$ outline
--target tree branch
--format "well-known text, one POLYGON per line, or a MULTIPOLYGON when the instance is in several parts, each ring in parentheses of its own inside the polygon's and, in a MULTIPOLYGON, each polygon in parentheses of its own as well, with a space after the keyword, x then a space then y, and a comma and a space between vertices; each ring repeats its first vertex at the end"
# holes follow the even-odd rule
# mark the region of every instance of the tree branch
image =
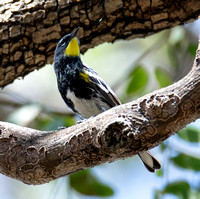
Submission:
POLYGON ((6 175, 28 184, 42 184, 71 173, 107 162, 110 162, 135 155, 140 151, 153 148, 186 125, 200 117, 200 45, 199 45, 193 67, 189 74, 179 81, 170 86, 153 92, 140 98, 135 101, 119 106, 113 108, 93 118, 91 118, 80 124, 75 125, 65 129, 54 131, 40 131, 3 122, 0 122, 0 172, 6 175))
POLYGON ((36 69, 42 68, 45 64, 53 62, 54 49, 59 39, 64 35, 70 32, 78 26, 80 26, 79 35, 81 39, 81 49, 82 53, 91 48, 105 42, 113 42, 118 39, 129 39, 147 36, 156 32, 173 27, 177 25, 192 21, 198 17, 200 13, 200 0, 178 0, 174 1, 140 0, 122 0, 75 0, 71 1, 67 0, 33 0, 28 1, 1 1, 0 6, 0 87, 3 87, 14 81, 18 77, 22 77, 36 69))

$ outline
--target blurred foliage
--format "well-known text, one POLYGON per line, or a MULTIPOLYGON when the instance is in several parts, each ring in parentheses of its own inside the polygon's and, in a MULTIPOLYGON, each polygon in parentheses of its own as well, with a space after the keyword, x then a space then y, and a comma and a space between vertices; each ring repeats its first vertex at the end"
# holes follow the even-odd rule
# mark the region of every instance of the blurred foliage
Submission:
POLYGON ((163 177, 163 172, 162 168, 156 171, 156 175, 159 177, 163 177))
POLYGON ((23 106, 17 109, 11 113, 7 119, 7 121, 18 125, 24 126, 28 126, 33 128, 47 131, 50 130, 55 130, 61 127, 66 127, 71 126, 75 124, 75 119, 71 116, 67 116, 50 112, 37 103, 32 104, 32 103, 23 106))
MULTIPOLYGON (((195 182, 194 180, 190 181, 187 177, 187 172, 192 171, 194 174, 194 176, 197 175, 200 170, 200 156, 198 157, 194 157, 194 155, 186 150, 185 152, 183 151, 179 151, 180 149, 175 145, 171 151, 173 151, 172 156, 173 157, 167 157, 169 158, 169 162, 173 164, 174 167, 182 172, 183 172, 183 176, 187 179, 184 180, 169 182, 166 183, 164 188, 160 190, 155 190, 154 197, 154 199, 164 198, 163 197, 164 195, 168 195, 169 194, 174 195, 178 198, 183 199, 193 198, 198 199, 200 196, 200 184, 195 182), (173 156, 173 154, 174 153, 177 155, 173 156)), ((189 126, 178 132, 176 138, 179 143, 179 139, 183 140, 188 145, 192 145, 190 146, 194 147, 194 143, 200 143, 199 134, 200 129, 189 126)), ((168 146, 165 142, 163 143, 162 144, 162 151, 169 150, 169 144, 168 146)), ((164 171, 162 167, 163 174, 159 175, 157 175, 162 177, 167 176, 168 176, 168 169, 164 171)), ((196 144, 196 148, 200 147, 196 144)), ((168 165, 165 166, 168 167, 168 165)))
POLYGON ((87 170, 80 171, 71 175, 70 176, 70 186, 75 190, 80 193, 84 195, 93 196, 106 197, 111 196, 115 193, 114 192, 108 185, 106 185, 99 181, 95 175, 93 175, 90 169, 85 169, 87 170))
POLYGON ((167 149, 167 145, 166 142, 162 142, 159 146, 161 151, 163 152, 163 151, 167 149))
MULTIPOLYGON (((178 80, 188 72, 190 68, 194 58, 197 47, 198 38, 194 41, 194 34, 182 27, 177 27, 173 29, 164 31, 156 35, 150 37, 145 41, 137 40, 136 42, 140 42, 140 46, 134 44, 125 43, 130 46, 126 48, 124 44, 119 45, 119 51, 124 56, 128 54, 128 59, 124 58, 125 61, 121 62, 122 67, 115 66, 117 58, 117 55, 111 55, 114 50, 113 46, 110 51, 104 48, 100 47, 107 56, 114 57, 111 62, 114 66, 110 65, 114 73, 109 75, 111 77, 120 74, 121 77, 112 82, 117 93, 124 102, 129 101, 153 90, 167 86, 178 80)), ((193 171, 194 174, 198 174, 200 167, 200 158, 195 157, 186 151, 180 151, 179 147, 172 148, 166 141, 160 145, 160 150, 164 159, 161 170, 157 171, 157 178, 164 179, 160 187, 155 190, 154 195, 154 199, 160 199, 172 195, 179 199, 196 198, 200 198, 200 192, 199 194, 200 185, 196 183, 196 187, 187 179, 177 179, 174 181, 164 180, 170 178, 170 174, 171 164, 177 171, 185 173, 193 171)), ((50 110, 40 103, 28 103, 14 109, 7 118, 7 121, 23 126, 27 126, 42 130, 54 130, 60 127, 67 127, 75 124, 75 119, 70 115, 66 115, 57 111, 50 110)), ((80 199, 84 196, 109 197, 114 199, 116 191, 112 189, 112 185, 107 185, 100 181, 92 171, 92 169, 87 169, 70 175, 69 182, 70 190, 74 190, 80 194, 80 199)), ((174 139, 181 141, 190 146, 195 145, 197 148, 200 141, 200 129, 189 126, 178 132, 174 139)), ((100 69, 105 70, 107 66, 108 58, 103 58, 100 69)), ((97 63, 98 56, 94 53, 94 63, 97 63)), ((140 198, 139 195, 133 198, 140 198)), ((136 184, 134 188, 138 189, 136 184)), ((45 99, 48 101, 49 97, 45 99)))
POLYGON ((188 126, 188 127, 183 129, 179 131, 177 135, 182 139, 188 142, 195 143, 196 143, 200 142, 200 129, 199 129, 192 127, 188 126))
POLYGON ((176 196, 181 199, 187 199, 191 197, 189 197, 190 193, 189 194, 190 190, 190 186, 187 182, 183 181, 178 181, 176 182, 170 183, 166 185, 164 189, 162 191, 156 190, 155 194, 154 199, 158 199, 162 197, 164 196, 162 195, 166 195, 171 194, 176 196))
POLYGON ((169 60, 171 64, 171 67, 176 68, 177 68, 178 64, 177 50, 179 50, 178 47, 179 46, 168 44, 167 47, 169 60))
POLYGON ((135 66, 133 70, 133 71, 130 72, 129 77, 127 88, 127 90, 126 91, 128 95, 132 94, 132 95, 138 92, 142 92, 145 88, 146 84, 147 86, 148 78, 148 74, 145 69, 144 67, 139 65, 140 66, 135 66))
POLYGON ((7 117, 7 121, 21 126, 28 126, 30 122, 34 121, 35 118, 39 115, 41 111, 41 107, 40 104, 26 104, 23 106, 18 108, 10 114, 8 118, 7 117))
POLYGON ((40 129, 48 131, 51 130, 55 130, 63 127, 67 127, 71 126, 75 124, 75 121, 73 117, 69 116, 58 115, 56 114, 50 113, 52 114, 48 115, 44 114, 39 117, 35 119, 31 125, 32 126, 34 126, 34 128, 40 129))
POLYGON ((195 171, 200 171, 200 158, 195 158, 190 155, 185 155, 187 154, 180 153, 180 154, 172 158, 171 159, 172 162, 177 166, 181 168, 182 168, 195 171))
POLYGON ((158 82, 161 88, 164 87, 168 86, 168 85, 172 84, 172 80, 170 76, 167 71, 166 71, 163 69, 159 67, 156 67, 155 70, 155 75, 158 82))
POLYGON ((189 53, 193 56, 195 56, 197 48, 198 48, 198 45, 196 44, 189 44, 188 47, 187 51, 188 49, 188 53, 189 53))

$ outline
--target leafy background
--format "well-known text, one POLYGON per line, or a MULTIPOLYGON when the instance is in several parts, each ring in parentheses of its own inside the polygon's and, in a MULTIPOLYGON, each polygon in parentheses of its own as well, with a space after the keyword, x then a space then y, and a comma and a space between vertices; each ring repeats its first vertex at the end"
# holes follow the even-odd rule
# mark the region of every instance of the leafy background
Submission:
MULTIPOLYGON (((156 148, 152 150, 153 154, 162 162, 162 168, 154 174, 147 172, 138 157, 134 157, 82 171, 59 179, 44 185, 36 186, 29 186, 17 181, 4 176, 0 174, 0 197, 6 199, 23 199, 27 198, 32 199, 77 199, 81 198, 86 199, 98 199, 102 198, 117 199, 125 198, 128 199, 138 198, 143 199, 171 199, 176 198, 185 199, 190 198, 195 199, 200 197, 200 123, 198 119, 196 122, 189 125, 156 148)), ((183 26, 164 31, 144 39, 137 39, 129 41, 118 41, 113 44, 104 44, 88 51, 82 58, 83 61, 94 68, 106 81, 111 86, 123 103, 130 101, 139 97, 156 89, 167 86, 180 79, 187 74, 192 65, 197 47, 200 21, 183 26)), ((57 89, 56 80, 52 65, 48 65, 42 69, 34 72, 22 79, 17 80, 12 84, 3 89, 0 94, 0 120, 15 123, 19 125, 26 126, 42 130, 51 130, 56 129, 61 126, 70 126, 74 124, 77 118, 66 107, 59 94, 57 89)))

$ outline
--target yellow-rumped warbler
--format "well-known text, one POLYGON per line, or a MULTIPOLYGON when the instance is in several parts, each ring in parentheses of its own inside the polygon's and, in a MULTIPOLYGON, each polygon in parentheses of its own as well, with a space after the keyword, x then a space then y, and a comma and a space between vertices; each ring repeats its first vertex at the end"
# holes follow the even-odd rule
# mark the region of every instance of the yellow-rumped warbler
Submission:
MULTIPOLYGON (((55 52, 54 59, 54 68, 57 78, 58 88, 63 99, 69 108, 79 115, 84 118, 88 118, 92 116, 98 115, 100 113, 113 107, 121 104, 120 101, 112 90, 98 74, 91 68, 82 63, 80 56, 79 41, 77 35, 79 28, 77 28, 73 33, 68 34, 61 38, 57 45, 55 52)), ((153 172, 161 167, 159 161, 154 157, 148 151, 138 152, 138 154, 147 169, 151 172, 153 172)))

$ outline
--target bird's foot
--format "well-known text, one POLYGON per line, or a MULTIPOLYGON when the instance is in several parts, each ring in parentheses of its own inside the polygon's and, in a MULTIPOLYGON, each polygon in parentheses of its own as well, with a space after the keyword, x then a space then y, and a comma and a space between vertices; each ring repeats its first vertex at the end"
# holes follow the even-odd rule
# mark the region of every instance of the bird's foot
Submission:
POLYGON ((59 128, 58 126, 58 130, 62 130, 67 128, 69 127, 60 126, 59 128))
POLYGON ((75 124, 79 124, 87 120, 88 119, 83 119, 75 122, 77 123, 75 124))

